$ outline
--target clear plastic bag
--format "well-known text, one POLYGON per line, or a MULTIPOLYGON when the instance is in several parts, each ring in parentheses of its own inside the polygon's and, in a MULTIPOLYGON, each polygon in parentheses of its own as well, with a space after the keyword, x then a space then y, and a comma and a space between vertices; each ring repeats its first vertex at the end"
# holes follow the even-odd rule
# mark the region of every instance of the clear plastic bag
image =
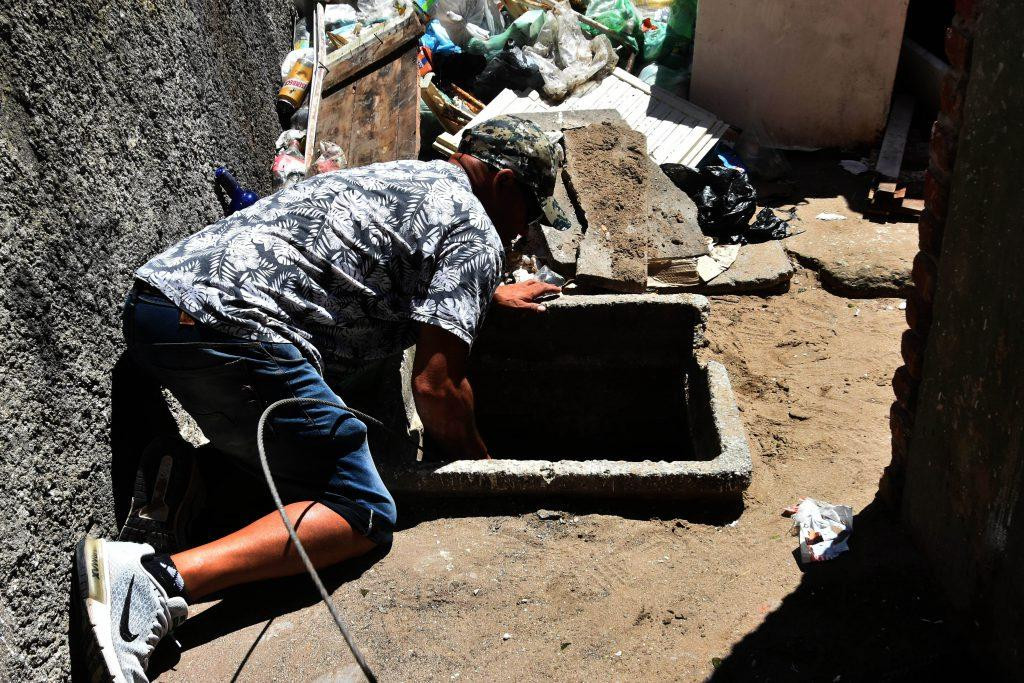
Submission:
MULTIPOLYGON (((622 38, 634 51, 638 50, 641 19, 630 0, 592 0, 587 7, 585 15, 601 24, 622 38)), ((583 28, 588 34, 599 35, 598 31, 590 27, 584 26, 583 28)))
POLYGON ((510 43, 520 47, 531 45, 535 42, 547 20, 548 14, 542 10, 530 10, 522 14, 507 28, 502 32, 486 39, 472 38, 468 41, 467 51, 473 54, 480 54, 490 59, 502 51, 510 43))
POLYGON ((603 34, 589 40, 583 33, 574 13, 566 2, 556 2, 539 34, 536 42, 523 50, 537 65, 544 80, 544 93, 554 101, 560 101, 582 84, 592 79, 598 80, 610 74, 618 63, 618 58, 608 37, 603 34))
POLYGON ((499 33, 505 29, 505 23, 496 0, 438 0, 431 10, 431 15, 439 21, 454 42, 461 46, 466 46, 471 38, 483 35, 480 30, 486 31, 489 37, 499 33))
POLYGON ((340 146, 335 143, 328 141, 319 141, 320 154, 314 162, 313 170, 314 174, 319 174, 342 169, 347 166, 347 158, 340 146))

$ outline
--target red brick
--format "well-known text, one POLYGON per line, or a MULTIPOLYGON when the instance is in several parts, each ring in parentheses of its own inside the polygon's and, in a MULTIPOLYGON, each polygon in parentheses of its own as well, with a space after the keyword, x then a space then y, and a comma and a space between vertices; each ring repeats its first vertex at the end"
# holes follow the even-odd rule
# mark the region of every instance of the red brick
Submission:
POLYGON ((940 89, 940 111, 947 115, 954 126, 959 127, 962 122, 963 109, 966 87, 966 81, 965 72, 952 70, 943 77, 940 89))
POLYGON ((899 405, 908 411, 913 411, 915 406, 918 386, 918 382, 911 377, 906 367, 902 366, 895 371, 892 382, 893 390, 894 394, 899 405))
POLYGON ((938 269, 936 261, 924 251, 918 253, 914 260, 911 273, 915 286, 915 290, 924 302, 931 304, 934 300, 934 296, 937 279, 937 273, 938 269))
POLYGON ((919 239, 919 249, 937 258, 941 255, 941 247, 944 228, 944 222, 936 218, 931 212, 926 209, 922 214, 918 225, 919 239))
POLYGON ((948 198, 949 191, 948 186, 938 174, 930 167, 925 177, 924 194, 925 206, 937 218, 944 221, 946 219, 948 198))
POLYGON ((916 381, 920 381, 922 374, 922 368, 924 359, 925 345, 925 341, 923 337, 912 330, 908 329, 903 334, 901 340, 901 355, 908 372, 916 381))
POLYGON ((940 170, 948 178, 951 174, 956 155, 958 138, 957 133, 942 121, 936 121, 932 128, 930 143, 930 158, 931 164, 940 170))
POLYGON ((924 301, 915 293, 907 298, 906 319, 909 327, 924 337, 927 337, 932 320, 932 308, 931 304, 924 301))
POLYGON ((969 71, 972 43, 971 38, 963 27, 963 22, 954 19, 953 25, 947 28, 945 39, 945 52, 952 68, 965 73, 969 71))
POLYGON ((902 465, 906 457, 913 428, 913 415, 896 401, 890 407, 890 417, 889 422, 891 435, 893 462, 902 465))

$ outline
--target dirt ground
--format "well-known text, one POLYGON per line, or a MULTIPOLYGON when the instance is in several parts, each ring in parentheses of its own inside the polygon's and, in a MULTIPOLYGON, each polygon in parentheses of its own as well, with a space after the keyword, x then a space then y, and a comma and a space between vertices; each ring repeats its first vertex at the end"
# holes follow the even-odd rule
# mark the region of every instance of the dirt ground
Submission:
MULTIPOLYGON (((574 502, 485 500, 464 503, 400 500, 401 528, 387 556, 332 576, 335 600, 350 620, 354 635, 383 681, 637 680, 911 680, 970 668, 925 575, 889 513, 875 499, 879 477, 890 457, 887 413, 892 399, 890 379, 899 362, 899 335, 906 326, 899 299, 854 300, 837 297, 820 288, 814 272, 799 270, 785 295, 713 297, 706 355, 723 361, 730 373, 754 457, 754 478, 740 511, 641 506, 595 506, 574 502), (853 506, 857 515, 849 554, 803 571, 794 558, 796 543, 779 511, 804 495, 853 506), (560 512, 560 519, 540 519, 539 507, 560 512)), ((194 618, 179 630, 180 658, 166 647, 154 667, 167 670, 160 680, 357 681, 349 654, 305 577, 233 592, 219 603, 197 606, 194 618)))

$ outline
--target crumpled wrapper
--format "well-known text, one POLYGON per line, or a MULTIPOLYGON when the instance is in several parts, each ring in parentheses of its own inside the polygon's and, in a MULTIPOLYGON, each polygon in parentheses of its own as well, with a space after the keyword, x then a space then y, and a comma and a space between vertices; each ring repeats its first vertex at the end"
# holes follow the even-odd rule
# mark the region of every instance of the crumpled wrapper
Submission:
POLYGON ((820 562, 830 560, 849 550, 848 540, 852 532, 853 518, 853 509, 849 506, 832 504, 810 498, 803 498, 798 504, 784 510, 784 514, 793 515, 793 533, 799 537, 800 554, 802 563, 820 562))

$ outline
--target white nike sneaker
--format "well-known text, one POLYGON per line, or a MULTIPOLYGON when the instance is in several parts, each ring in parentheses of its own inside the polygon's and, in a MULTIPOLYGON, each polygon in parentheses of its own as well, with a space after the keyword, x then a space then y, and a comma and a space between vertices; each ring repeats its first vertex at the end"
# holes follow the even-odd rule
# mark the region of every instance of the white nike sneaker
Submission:
POLYGON ((187 617, 187 604, 182 597, 168 597, 166 592, 141 564, 141 558, 154 552, 149 544, 113 542, 87 537, 77 545, 76 559, 85 631, 85 648, 94 679, 97 674, 114 683, 148 683, 146 670, 150 657, 158 642, 187 617))

